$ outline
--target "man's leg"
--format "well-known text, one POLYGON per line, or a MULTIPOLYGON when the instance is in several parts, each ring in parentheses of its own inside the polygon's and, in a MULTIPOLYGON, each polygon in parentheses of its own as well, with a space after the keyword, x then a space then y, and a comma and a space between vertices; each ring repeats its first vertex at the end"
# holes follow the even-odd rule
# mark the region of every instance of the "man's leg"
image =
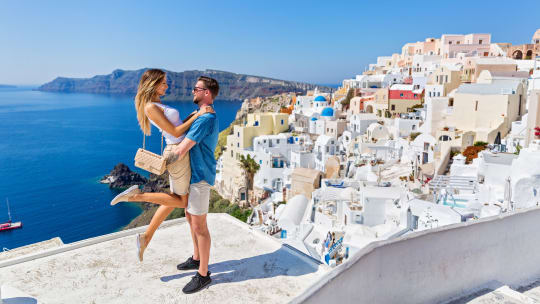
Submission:
POLYGON ((207 225, 207 214, 201 215, 191 215, 192 219, 191 220, 192 233, 194 232, 197 241, 198 251, 200 259, 200 263, 199 272, 202 276, 206 276, 208 273, 208 267, 210 251, 211 240, 207 225))
POLYGON ((192 215, 186 210, 185 212, 186 218, 189 224, 190 228, 191 235, 193 243, 193 260, 199 261, 200 260, 200 256, 198 242, 196 234, 195 234, 192 222, 192 215))
POLYGON ((197 248, 196 252, 198 253, 200 259, 198 272, 186 286, 181 290, 185 293, 193 293, 200 290, 212 282, 208 269, 211 242, 207 224, 207 216, 209 204, 210 186, 205 181, 190 185, 190 192, 188 206, 187 210, 190 215, 190 226, 192 233, 192 237, 194 240, 194 244, 197 248))

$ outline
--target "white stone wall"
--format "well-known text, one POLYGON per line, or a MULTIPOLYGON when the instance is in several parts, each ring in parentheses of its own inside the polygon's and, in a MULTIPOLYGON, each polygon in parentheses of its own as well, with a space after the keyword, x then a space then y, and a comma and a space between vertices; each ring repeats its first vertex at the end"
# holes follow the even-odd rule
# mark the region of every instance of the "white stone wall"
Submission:
POLYGON ((293 303, 437 303, 460 297, 481 289, 495 281, 515 287, 523 286, 540 278, 540 257, 538 253, 540 241, 540 207, 517 213, 491 217, 471 222, 462 223, 411 234, 391 240, 374 242, 364 248, 344 263, 335 268, 330 274, 322 278, 301 295, 293 300, 293 303))

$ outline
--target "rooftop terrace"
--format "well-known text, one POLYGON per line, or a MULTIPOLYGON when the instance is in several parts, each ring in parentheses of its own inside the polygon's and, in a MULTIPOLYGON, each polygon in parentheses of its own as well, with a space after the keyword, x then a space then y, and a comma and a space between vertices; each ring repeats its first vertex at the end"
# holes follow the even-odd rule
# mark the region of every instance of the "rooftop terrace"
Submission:
POLYGON ((16 295, 9 296, 6 292, 12 287, 28 295, 28 303, 81 303, 235 303, 243 302, 258 303, 278 303, 289 302, 326 273, 329 269, 266 235, 252 230, 248 226, 225 214, 208 214, 209 229, 212 237, 211 258, 209 269, 212 273, 212 283, 207 289, 192 295, 184 295, 181 290, 196 271, 178 271, 175 266, 193 253, 188 226, 184 219, 168 221, 156 233, 145 253, 144 263, 139 262, 136 255, 135 234, 144 230, 142 227, 56 247, 47 246, 42 252, 36 249, 32 255, 24 255, 0 261, 0 282, 2 286, 4 303, 9 303, 16 295))
POLYGON ((144 264, 137 261, 135 250, 135 236, 143 227, 65 245, 47 243, 43 252, 36 245, 32 255, 25 254, 0 261, 0 281, 4 303, 251 303, 501 303, 538 303, 540 299, 540 256, 538 249, 540 242, 540 206, 504 214, 412 233, 397 238, 369 243, 344 262, 331 270, 327 267, 263 234, 250 229, 247 225, 225 214, 209 214, 209 227, 213 238, 210 269, 214 281, 207 289, 192 295, 185 295, 180 291, 196 271, 176 271, 176 264, 191 254, 191 242, 187 225, 183 219, 166 222, 156 235, 146 254, 144 264))

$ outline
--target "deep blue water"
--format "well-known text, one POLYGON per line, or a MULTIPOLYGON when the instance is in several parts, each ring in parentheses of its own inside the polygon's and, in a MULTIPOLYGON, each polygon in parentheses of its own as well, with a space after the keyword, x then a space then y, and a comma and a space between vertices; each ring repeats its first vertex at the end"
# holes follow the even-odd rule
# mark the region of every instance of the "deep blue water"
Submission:
MULTIPOLYGON (((132 97, 124 97, 88 94, 67 94, 33 91, 28 88, 0 89, 0 223, 8 220, 5 198, 9 198, 13 221, 23 221, 23 228, 0 233, 0 248, 14 248, 60 236, 65 243, 72 242, 116 231, 127 224, 142 211, 138 204, 124 203, 111 207, 109 202, 118 192, 98 182, 103 175, 108 174, 117 163, 124 162, 134 171, 133 158, 136 150, 142 143, 142 134, 138 127, 132 97)), ((227 127, 234 118, 241 102, 215 101, 215 108, 218 115, 221 130, 227 127)), ((160 134, 154 127, 151 138, 147 138, 147 148, 155 152, 160 152, 160 134)), ((197 107, 190 102, 168 104, 178 109, 183 118, 197 107)))

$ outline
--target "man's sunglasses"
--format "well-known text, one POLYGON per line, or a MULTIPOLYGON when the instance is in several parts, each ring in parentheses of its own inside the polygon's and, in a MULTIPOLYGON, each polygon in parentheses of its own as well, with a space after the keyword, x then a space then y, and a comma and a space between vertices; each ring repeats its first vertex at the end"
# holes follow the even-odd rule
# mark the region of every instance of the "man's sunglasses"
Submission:
POLYGON ((194 87, 192 90, 192 92, 197 92, 201 91, 208 90, 207 88, 194 87))

